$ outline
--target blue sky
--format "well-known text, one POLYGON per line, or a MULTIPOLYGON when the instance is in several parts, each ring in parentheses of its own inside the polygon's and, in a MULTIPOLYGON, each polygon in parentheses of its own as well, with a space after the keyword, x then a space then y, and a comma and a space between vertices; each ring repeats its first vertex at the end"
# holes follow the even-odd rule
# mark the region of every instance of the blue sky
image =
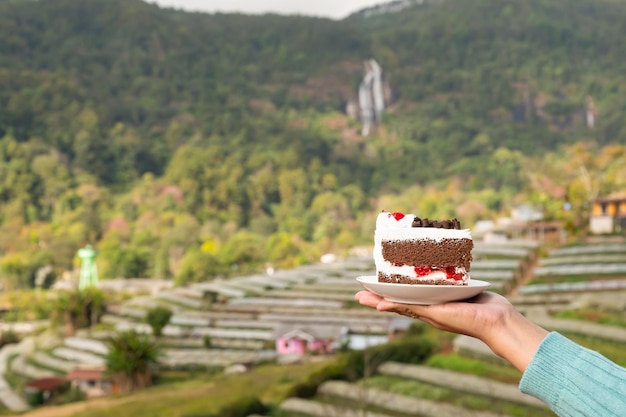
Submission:
POLYGON ((312 1, 300 0, 146 0, 151 3, 155 3, 162 7, 170 7, 192 11, 219 12, 239 12, 249 14, 260 14, 269 12, 283 14, 300 14, 340 19, 359 9, 386 2, 385 0, 316 0, 312 1))

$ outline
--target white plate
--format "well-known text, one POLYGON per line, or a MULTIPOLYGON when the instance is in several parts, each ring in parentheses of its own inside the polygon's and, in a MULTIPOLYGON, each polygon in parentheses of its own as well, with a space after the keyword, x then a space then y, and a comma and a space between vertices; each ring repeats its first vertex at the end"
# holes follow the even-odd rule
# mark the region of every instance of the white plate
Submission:
POLYGON ((389 301, 406 304, 438 304, 447 302, 467 299, 479 294, 491 285, 485 281, 470 279, 467 286, 437 285, 415 285, 407 284, 378 282, 377 276, 361 276, 356 278, 357 280, 365 289, 378 295, 389 301))

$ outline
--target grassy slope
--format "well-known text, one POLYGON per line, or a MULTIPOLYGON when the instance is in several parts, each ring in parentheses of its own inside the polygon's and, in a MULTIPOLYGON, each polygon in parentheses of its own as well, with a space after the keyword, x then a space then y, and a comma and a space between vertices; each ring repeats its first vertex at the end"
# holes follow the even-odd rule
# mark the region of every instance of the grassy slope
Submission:
POLYGON ((24 417, 106 417, 110 416, 123 417, 140 416, 163 417, 180 417, 194 413, 214 413, 243 395, 255 396, 267 404, 277 404, 282 400, 291 386, 305 380, 312 373, 327 365, 328 359, 320 362, 298 365, 285 366, 275 365, 264 365, 249 373, 234 375, 219 375, 209 378, 203 378, 156 386, 136 394, 113 397, 109 399, 99 399, 62 406, 42 408, 22 415, 24 417))

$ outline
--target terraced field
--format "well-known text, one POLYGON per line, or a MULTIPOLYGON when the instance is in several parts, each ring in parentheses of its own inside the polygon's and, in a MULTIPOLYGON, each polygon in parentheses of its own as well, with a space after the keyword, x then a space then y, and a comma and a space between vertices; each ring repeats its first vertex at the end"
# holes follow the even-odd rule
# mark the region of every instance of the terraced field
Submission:
POLYGON ((534 272, 534 282, 523 289, 525 293, 552 291, 581 291, 587 287, 597 289, 615 289, 622 288, 623 282, 622 278, 626 275, 626 243, 599 243, 595 244, 580 244, 558 248, 549 252, 547 256, 542 259, 534 272))
MULTIPOLYGON (((152 331, 144 322, 148 309, 158 305, 168 306, 175 312, 161 339, 165 353, 160 363, 163 369, 227 368, 232 365, 291 359, 277 356, 274 339, 286 328, 312 328, 321 325, 351 330, 349 341, 355 349, 384 341, 395 315, 378 313, 360 306, 353 301, 354 293, 360 289, 354 277, 373 274, 373 265, 370 258, 351 258, 328 264, 314 265, 269 275, 255 275, 176 288, 167 283, 156 283, 149 295, 137 296, 107 312, 102 321, 111 330, 79 334, 75 337, 60 339, 46 333, 0 353, 1 374, 17 375, 24 380, 61 375, 80 364, 102 364, 107 350, 104 338, 113 331, 132 329, 142 332, 152 331)), ((455 338, 449 350, 436 356, 437 361, 421 366, 393 363, 384 363, 377 374, 353 383, 335 381, 324 383, 313 398, 287 398, 274 413, 281 416, 439 416, 549 416, 553 414, 534 399, 520 394, 517 389, 518 372, 495 356, 480 342, 472 338, 460 336, 455 338)), ((490 290, 506 294, 523 312, 543 326, 575 337, 582 334, 595 343, 594 347, 620 363, 626 362, 609 344, 626 342, 626 328, 587 320, 557 317, 558 313, 605 305, 613 311, 626 311, 625 283, 626 274, 607 267, 596 267, 592 277, 583 273, 575 280, 555 280, 556 273, 544 274, 545 268, 570 268, 568 276, 588 265, 622 265, 626 256, 626 244, 584 245, 549 252, 547 257, 538 260, 539 247, 535 242, 514 241, 499 245, 476 242, 471 277, 491 282, 490 290)), ((14 388, 0 379, 0 399, 7 408, 19 411, 27 407, 14 388)))
MULTIPOLYGON (((519 372, 494 355, 481 341, 465 336, 457 336, 453 343, 453 351, 436 355, 436 361, 422 366, 397 363, 385 363, 378 368, 378 374, 355 383, 338 382, 334 381, 323 384, 313 399, 289 399, 281 404, 282 416, 362 415, 405 417, 409 415, 431 416, 551 416, 555 414, 538 400, 520 393, 517 387, 520 376, 519 372)), ((558 312, 592 306, 596 309, 603 305, 615 311, 626 311, 626 292, 620 289, 626 279, 626 274, 618 275, 609 272, 611 268, 605 268, 607 281, 614 284, 607 293, 602 286, 596 288, 595 281, 585 281, 584 292, 572 287, 551 291, 527 290, 523 282, 528 279, 542 286, 541 276, 536 276, 531 268, 534 261, 534 249, 516 247, 514 242, 502 247, 477 245, 476 259, 472 266, 472 277, 492 281, 496 290, 507 294, 520 310, 547 329, 559 331, 582 344, 599 351, 618 363, 626 364, 626 355, 622 354, 626 327, 555 317, 558 312), (508 279, 500 281, 494 277, 508 279), (525 250, 531 251, 522 256, 525 250)), ((602 262, 621 262, 626 252, 624 245, 611 245, 611 255, 601 255, 608 248, 604 245, 585 245, 573 250, 576 258, 595 262, 602 256, 602 262)), ((565 252, 555 251, 539 261, 539 265, 558 265, 557 259, 565 252)), ((568 264, 565 258, 561 264, 568 264)))

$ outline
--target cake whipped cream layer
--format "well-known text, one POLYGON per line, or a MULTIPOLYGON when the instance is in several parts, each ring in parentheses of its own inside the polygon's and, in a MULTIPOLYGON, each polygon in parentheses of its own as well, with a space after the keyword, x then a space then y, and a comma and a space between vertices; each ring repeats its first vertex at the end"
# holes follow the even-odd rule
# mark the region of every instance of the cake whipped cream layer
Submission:
POLYGON ((421 219, 412 214, 384 212, 377 216, 375 235, 374 258, 379 282, 438 285, 467 285, 470 279, 469 274, 472 257, 473 241, 469 229, 462 229, 457 219, 438 221, 421 219))

